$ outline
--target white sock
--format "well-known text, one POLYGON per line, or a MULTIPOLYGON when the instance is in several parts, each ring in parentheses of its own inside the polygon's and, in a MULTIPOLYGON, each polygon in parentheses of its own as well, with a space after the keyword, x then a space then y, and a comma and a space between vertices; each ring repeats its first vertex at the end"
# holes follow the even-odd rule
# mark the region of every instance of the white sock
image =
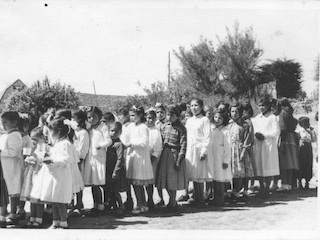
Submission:
POLYGON ((42 224, 43 219, 42 218, 38 218, 37 216, 36 221, 36 222, 42 224))
POLYGON ((68 225, 67 221, 61 221, 60 224, 61 227, 68 227, 68 225))
POLYGON ((58 220, 53 220, 53 225, 56 226, 60 226, 60 221, 58 220))
POLYGON ((36 221, 36 217, 30 217, 29 221, 31 222, 35 222, 36 221))
POLYGON ((98 204, 98 209, 100 210, 104 210, 105 208, 104 204, 98 204))
POLYGON ((1 222, 5 222, 6 221, 6 217, 5 216, 1 216, 0 214, 0 220, 1 222))

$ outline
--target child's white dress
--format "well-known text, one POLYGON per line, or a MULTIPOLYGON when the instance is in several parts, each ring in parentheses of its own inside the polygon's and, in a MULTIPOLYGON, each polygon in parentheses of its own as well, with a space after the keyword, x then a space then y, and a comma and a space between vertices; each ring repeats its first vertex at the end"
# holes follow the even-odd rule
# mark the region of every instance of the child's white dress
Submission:
POLYGON ((86 158, 84 162, 84 167, 82 173, 85 186, 100 185, 106 185, 106 151, 108 147, 113 143, 110 136, 108 127, 104 124, 100 124, 97 128, 94 128, 89 131, 90 140, 90 144, 89 151, 86 158), (96 147, 100 147, 99 151, 96 147))
POLYGON ((231 152, 230 137, 228 127, 223 126, 219 127, 220 128, 214 127, 212 130, 211 140, 212 144, 210 145, 211 147, 209 150, 211 153, 213 159, 214 169, 214 180, 218 182, 230 182, 233 178, 232 174, 231 163, 231 152), (228 167, 225 169, 223 169, 223 163, 228 164, 228 167))
POLYGON ((39 172, 39 180, 35 183, 30 195, 31 198, 40 200, 42 202, 61 203, 70 204, 73 197, 74 189, 74 180, 72 169, 75 163, 75 159, 77 159, 77 153, 73 145, 66 139, 62 139, 64 140, 57 141, 51 149, 50 156, 50 160, 51 158, 54 164, 43 164, 39 172))
POLYGON ((136 125, 135 123, 131 123, 127 128, 129 137, 129 141, 132 145, 127 149, 126 168, 127 172, 126 173, 126 177, 135 185, 146 185, 154 183, 154 177, 153 170, 150 158, 149 141, 149 130, 146 124, 142 123, 136 125))
MULTIPOLYGON (((88 131, 84 129, 76 129, 75 132, 74 145, 77 151, 79 156, 79 160, 82 159, 84 160, 89 152, 90 140, 88 131)), ((80 164, 80 170, 82 174, 83 172, 84 166, 84 162, 83 160, 80 164)))
POLYGON ((204 160, 200 160, 200 155, 208 153, 208 147, 210 142, 211 128, 210 120, 206 117, 201 115, 202 116, 194 116, 188 119, 186 123, 187 135, 187 142, 186 163, 187 175, 190 181, 201 182, 212 181, 214 172, 213 168, 213 164, 210 164, 208 157, 204 160))
POLYGON ((153 126, 154 127, 149 127, 149 145, 150 155, 154 156, 156 159, 152 164, 154 175, 155 176, 158 163, 159 159, 162 149, 162 139, 160 131, 157 127, 153 126))
POLYGON ((21 191, 22 183, 22 174, 24 167, 24 162, 22 156, 22 137, 19 131, 15 130, 4 133, 0 137, 1 162, 2 165, 3 174, 7 187, 9 196, 19 196, 21 191))

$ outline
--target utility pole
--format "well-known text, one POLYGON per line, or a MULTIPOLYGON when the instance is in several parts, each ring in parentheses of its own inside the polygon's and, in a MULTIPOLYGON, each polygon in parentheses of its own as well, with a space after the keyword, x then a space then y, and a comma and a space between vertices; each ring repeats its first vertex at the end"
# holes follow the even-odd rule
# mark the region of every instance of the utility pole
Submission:
POLYGON ((170 77, 171 72, 170 67, 170 50, 168 53, 168 90, 170 87, 170 81, 171 75, 170 77))
POLYGON ((98 101, 96 93, 95 84, 93 80, 93 84, 94 92, 96 101, 96 105, 98 108, 98 101))

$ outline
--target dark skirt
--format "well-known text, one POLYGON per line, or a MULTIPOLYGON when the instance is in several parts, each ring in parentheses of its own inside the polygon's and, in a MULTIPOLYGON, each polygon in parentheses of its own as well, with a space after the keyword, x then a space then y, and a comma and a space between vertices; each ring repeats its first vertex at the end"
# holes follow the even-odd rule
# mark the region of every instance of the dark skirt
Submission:
POLYGON ((178 151, 176 150, 165 147, 163 150, 160 157, 159 162, 156 173, 156 186, 158 189, 175 190, 180 190, 187 189, 188 185, 187 186, 186 165, 185 161, 182 161, 181 164, 179 171, 176 171, 174 168, 176 160, 178 156, 178 151))
POLYGON ((280 138, 279 157, 279 164, 280 170, 299 170, 299 161, 298 154, 299 148, 294 133, 287 133, 285 136, 280 138))
POLYGON ((301 179, 305 178, 304 179, 309 182, 313 175, 313 158, 312 147, 311 143, 304 142, 302 146, 300 146, 299 157, 300 171, 299 178, 301 179))
POLYGON ((9 203, 9 197, 7 188, 6 183, 4 179, 1 163, 1 159, 0 161, 0 207, 6 207, 9 203))

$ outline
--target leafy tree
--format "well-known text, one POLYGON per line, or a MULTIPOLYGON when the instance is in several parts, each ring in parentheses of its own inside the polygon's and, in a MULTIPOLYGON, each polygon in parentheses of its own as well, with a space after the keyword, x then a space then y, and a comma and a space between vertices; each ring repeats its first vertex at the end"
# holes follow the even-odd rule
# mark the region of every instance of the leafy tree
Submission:
POLYGON ((276 82, 276 88, 278 97, 282 97, 295 98, 299 97, 300 94, 304 95, 301 89, 301 75, 302 71, 301 64, 292 60, 283 59, 285 60, 276 59, 278 60, 271 61, 271 63, 263 64, 260 68, 259 72, 257 74, 257 80, 259 84, 274 81, 276 82))
POLYGON ((26 88, 19 92, 16 92, 11 95, 8 102, 7 107, 8 110, 13 110, 28 113, 33 112, 37 117, 47 111, 47 109, 51 107, 59 109, 60 108, 64 108, 71 109, 79 107, 79 100, 73 88, 70 86, 63 85, 59 82, 51 84, 47 76, 41 81, 37 80, 30 88, 26 88))
POLYGON ((263 52, 263 50, 256 46, 256 41, 253 35, 253 31, 252 27, 246 29, 241 31, 239 27, 239 22, 236 20, 233 31, 232 33, 227 26, 227 35, 224 41, 221 41, 217 35, 217 37, 220 43, 216 53, 221 74, 223 80, 227 83, 228 89, 224 90, 232 97, 239 98, 239 96, 246 95, 252 96, 255 85, 254 76, 258 61, 263 52))
POLYGON ((186 79, 196 91, 206 94, 214 93, 215 94, 224 94, 225 92, 222 84, 219 80, 219 70, 217 62, 218 62, 214 48, 211 41, 201 37, 199 45, 192 45, 190 50, 187 50, 183 47, 179 47, 179 51, 174 51, 175 56, 179 59, 182 66, 182 75, 181 77, 186 79))

